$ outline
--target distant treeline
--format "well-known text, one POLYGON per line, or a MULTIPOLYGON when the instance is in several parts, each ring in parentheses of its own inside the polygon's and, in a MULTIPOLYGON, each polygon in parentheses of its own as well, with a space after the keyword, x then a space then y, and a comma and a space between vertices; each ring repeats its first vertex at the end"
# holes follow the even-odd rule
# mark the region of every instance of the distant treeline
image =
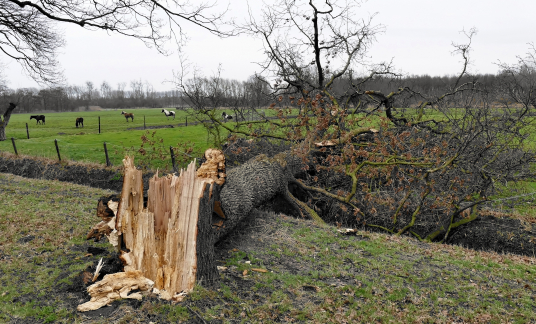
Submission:
MULTIPOLYGON (((63 87, 9 89, 9 88, 0 89, 0 103, 3 108, 10 102, 18 102, 18 108, 14 113, 29 113, 43 111, 55 111, 59 112, 74 111, 81 109, 87 109, 91 106, 99 106, 103 108, 115 108, 124 109, 138 107, 160 108, 165 107, 189 107, 194 105, 190 99, 178 90, 162 91, 155 91, 151 84, 138 81, 132 81, 129 88, 125 83, 119 83, 115 89, 108 82, 104 82, 99 86, 95 86, 91 81, 81 86, 72 85, 63 87)), ((195 84, 193 88, 210 97, 211 104, 218 107, 265 107, 275 100, 270 95, 270 85, 261 79, 251 77, 246 81, 224 79, 204 78, 188 81, 195 84)), ((442 93, 450 86, 456 82, 457 77, 453 76, 434 77, 427 75, 409 76, 400 78, 384 77, 368 80, 361 90, 373 90, 388 93, 402 87, 409 87, 413 90, 431 95, 442 93)), ((490 74, 467 77, 463 82, 476 78, 483 87, 492 87, 498 80, 499 76, 490 74)), ((342 79, 333 85, 335 91, 348 91, 348 79, 342 79)))

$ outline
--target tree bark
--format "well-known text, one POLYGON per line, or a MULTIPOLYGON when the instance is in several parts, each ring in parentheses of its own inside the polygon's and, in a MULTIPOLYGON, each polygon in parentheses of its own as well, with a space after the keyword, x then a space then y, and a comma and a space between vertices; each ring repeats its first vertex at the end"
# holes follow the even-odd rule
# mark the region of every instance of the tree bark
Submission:
POLYGON ((6 139, 5 129, 7 126, 9 122, 12 111, 16 108, 17 105, 13 103, 10 103, 9 106, 6 111, 3 115, 3 119, 4 120, 0 119, 0 141, 5 141, 6 139))

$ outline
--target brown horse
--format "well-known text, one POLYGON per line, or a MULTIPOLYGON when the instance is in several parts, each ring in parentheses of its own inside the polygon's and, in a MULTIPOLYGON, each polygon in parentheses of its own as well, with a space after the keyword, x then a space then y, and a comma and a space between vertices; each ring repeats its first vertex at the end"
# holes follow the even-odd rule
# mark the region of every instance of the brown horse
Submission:
POLYGON ((76 118, 76 127, 77 129, 80 124, 82 128, 83 126, 83 118, 79 117, 80 118, 76 118))
POLYGON ((127 122, 128 122, 128 118, 131 118, 132 122, 134 118, 134 117, 133 113, 128 113, 124 111, 122 111, 121 115, 122 113, 125 117, 127 122))

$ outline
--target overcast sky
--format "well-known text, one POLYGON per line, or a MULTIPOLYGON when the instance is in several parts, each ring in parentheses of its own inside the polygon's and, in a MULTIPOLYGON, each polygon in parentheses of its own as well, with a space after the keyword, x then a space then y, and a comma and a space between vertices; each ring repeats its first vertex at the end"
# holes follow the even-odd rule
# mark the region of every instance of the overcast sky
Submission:
MULTIPOLYGON (((446 75, 460 73, 460 57, 452 55, 452 42, 462 43, 466 40, 460 32, 475 27, 479 33, 473 38, 471 73, 497 73, 497 61, 515 63, 517 55, 524 55, 529 49, 528 43, 536 42, 536 0, 451 0, 447 1, 427 0, 369 0, 362 4, 360 11, 364 19, 376 13, 374 23, 385 25, 385 33, 378 36, 369 54, 372 61, 377 62, 393 60, 396 68, 408 74, 446 75)), ((155 89, 160 91, 173 89, 172 84, 164 82, 172 79, 174 70, 179 68, 177 54, 166 57, 147 47, 139 40, 99 32, 91 32, 77 26, 63 25, 66 46, 62 48, 59 60, 69 84, 82 85, 87 81, 92 81, 97 87, 105 80, 116 89, 118 83, 125 82, 128 90, 131 80, 140 80, 150 82, 155 89)), ((263 60, 261 43, 246 36, 221 39, 185 22, 184 27, 190 39, 184 49, 184 54, 192 64, 196 65, 207 75, 212 74, 221 62, 224 78, 244 80, 260 69, 255 63, 263 60)), ((5 75, 10 88, 38 87, 36 83, 26 76, 18 64, 0 56, 7 68, 5 75)), ((231 0, 229 15, 241 22, 247 14, 246 0, 231 0)), ((259 0, 249 0, 253 8, 258 8, 259 0)))

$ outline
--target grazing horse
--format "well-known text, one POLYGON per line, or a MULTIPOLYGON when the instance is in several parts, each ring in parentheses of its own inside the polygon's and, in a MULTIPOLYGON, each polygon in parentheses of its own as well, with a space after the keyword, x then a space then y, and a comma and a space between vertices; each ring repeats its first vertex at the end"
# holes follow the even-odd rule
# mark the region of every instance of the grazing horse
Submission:
POLYGON ((222 115, 222 117, 224 120, 225 121, 229 120, 233 118, 232 115, 229 115, 225 112, 223 112, 222 115))
POLYGON ((43 115, 32 115, 31 117, 30 115, 30 120, 32 119, 36 119, 37 123, 35 124, 39 124, 39 122, 42 122, 42 124, 45 124, 45 116, 43 115))
POLYGON ((134 118, 134 114, 132 113, 127 113, 124 111, 122 111, 121 115, 122 113, 125 117, 127 122, 128 122, 128 118, 132 118, 131 119, 132 122, 134 118))
POLYGON ((83 126, 84 128, 83 124, 83 118, 79 117, 80 118, 76 118, 76 127, 77 129, 80 124, 82 128, 83 126))
POLYGON ((165 109, 162 109, 162 113, 164 113, 169 120, 170 115, 171 117, 172 115, 174 120, 175 118, 175 112, 173 111, 169 111, 165 109))

